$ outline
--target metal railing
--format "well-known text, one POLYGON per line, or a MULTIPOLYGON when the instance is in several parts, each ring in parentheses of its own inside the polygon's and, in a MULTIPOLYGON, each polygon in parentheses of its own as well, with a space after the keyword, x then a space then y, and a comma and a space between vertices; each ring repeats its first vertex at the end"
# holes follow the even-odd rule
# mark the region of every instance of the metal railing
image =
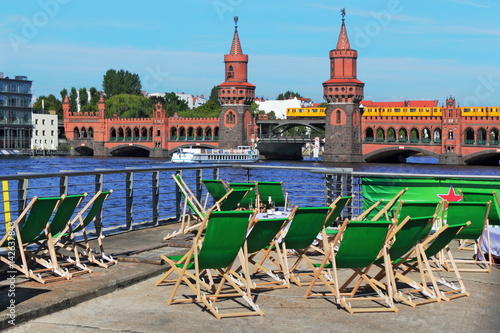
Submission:
MULTIPOLYGON (((182 206, 182 197, 171 176, 175 173, 181 173, 183 178, 200 202, 205 203, 207 193, 201 181, 203 179, 223 179, 228 182, 263 181, 283 181, 289 196, 289 201, 300 206, 318 206, 329 204, 337 195, 360 194, 359 186, 353 186, 352 170, 312 168, 259 166, 255 165, 220 165, 213 166, 145 168, 115 169, 97 169, 93 171, 63 172, 40 174, 28 173, 0 176, 0 182, 8 184, 8 190, 3 191, 2 202, 0 206, 0 235, 4 234, 6 212, 14 220, 34 196, 43 197, 88 193, 87 201, 98 191, 113 189, 112 195, 108 198, 100 215, 97 220, 105 234, 128 231, 138 228, 174 222, 179 220, 182 206), (11 211, 5 210, 9 206, 11 211), (8 200, 9 205, 5 205, 8 200)), ((352 203, 359 208, 349 208, 349 212, 359 211, 360 201, 356 201, 352 203)))
MULTIPOLYGON (((283 181, 291 203, 300 206, 321 206, 328 205, 338 196, 354 195, 353 199, 343 212, 342 218, 349 218, 357 216, 362 212, 364 201, 362 190, 362 177, 380 176, 392 178, 411 177, 429 177, 427 175, 354 172, 349 168, 312 168, 275 166, 252 164, 247 165, 187 166, 110 169, 97 169, 93 171, 78 171, 38 174, 23 174, 0 176, 0 181, 3 186, 0 209, 0 235, 5 234, 5 217, 11 215, 11 220, 15 220, 19 213, 34 196, 42 197, 77 194, 88 192, 87 201, 98 191, 113 189, 113 192, 107 200, 97 222, 104 234, 123 232, 145 227, 176 222, 180 217, 182 210, 182 196, 171 175, 179 172, 200 202, 204 203, 208 193, 200 180, 205 179, 222 179, 229 182, 264 181, 283 181)), ((455 177, 473 179, 500 179, 498 176, 470 176, 432 175, 436 179, 455 177)))

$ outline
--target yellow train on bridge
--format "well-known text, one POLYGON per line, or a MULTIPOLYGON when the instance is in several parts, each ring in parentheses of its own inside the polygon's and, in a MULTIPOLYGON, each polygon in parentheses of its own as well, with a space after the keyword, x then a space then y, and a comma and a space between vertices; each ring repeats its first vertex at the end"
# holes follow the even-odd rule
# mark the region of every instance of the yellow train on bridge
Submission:
MULTIPOLYGON (((442 113, 443 107, 364 107, 363 117, 442 117, 442 113)), ((326 116, 326 107, 308 107, 306 108, 287 108, 286 114, 288 119, 302 119, 324 117, 326 116)), ((459 107, 462 117, 500 117, 500 107, 459 107)))

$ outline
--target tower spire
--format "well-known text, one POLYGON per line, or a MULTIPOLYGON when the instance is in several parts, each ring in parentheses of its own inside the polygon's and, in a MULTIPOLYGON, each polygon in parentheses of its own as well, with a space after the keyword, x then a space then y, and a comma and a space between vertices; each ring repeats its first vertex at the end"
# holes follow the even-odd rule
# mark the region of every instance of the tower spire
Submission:
POLYGON ((342 23, 336 48, 338 50, 348 50, 350 49, 350 45, 349 41, 345 24, 345 8, 341 8, 342 23))
POLYGON ((233 39, 231 47, 229 54, 232 55, 241 55, 243 54, 240 42, 237 27, 238 29, 238 24, 237 26, 238 20, 238 16, 234 16, 235 28, 233 39))

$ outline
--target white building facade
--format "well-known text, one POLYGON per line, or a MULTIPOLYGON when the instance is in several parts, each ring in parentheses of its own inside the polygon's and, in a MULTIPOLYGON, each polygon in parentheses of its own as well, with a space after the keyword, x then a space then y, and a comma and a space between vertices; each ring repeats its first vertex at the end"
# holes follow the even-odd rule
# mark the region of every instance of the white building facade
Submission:
POLYGON ((58 139, 58 116, 55 114, 49 114, 33 113, 32 118, 33 126, 32 145, 31 149, 42 149, 53 150, 57 149, 59 144, 58 139))

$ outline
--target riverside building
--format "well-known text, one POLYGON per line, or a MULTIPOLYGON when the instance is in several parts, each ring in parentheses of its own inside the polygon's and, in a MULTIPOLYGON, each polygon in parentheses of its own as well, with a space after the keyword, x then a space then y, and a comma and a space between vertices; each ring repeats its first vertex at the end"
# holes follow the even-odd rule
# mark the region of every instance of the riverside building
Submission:
POLYGON ((32 81, 29 81, 26 76, 16 76, 12 79, 0 72, 0 154, 10 154, 9 150, 27 149, 31 148, 32 114, 32 81))

